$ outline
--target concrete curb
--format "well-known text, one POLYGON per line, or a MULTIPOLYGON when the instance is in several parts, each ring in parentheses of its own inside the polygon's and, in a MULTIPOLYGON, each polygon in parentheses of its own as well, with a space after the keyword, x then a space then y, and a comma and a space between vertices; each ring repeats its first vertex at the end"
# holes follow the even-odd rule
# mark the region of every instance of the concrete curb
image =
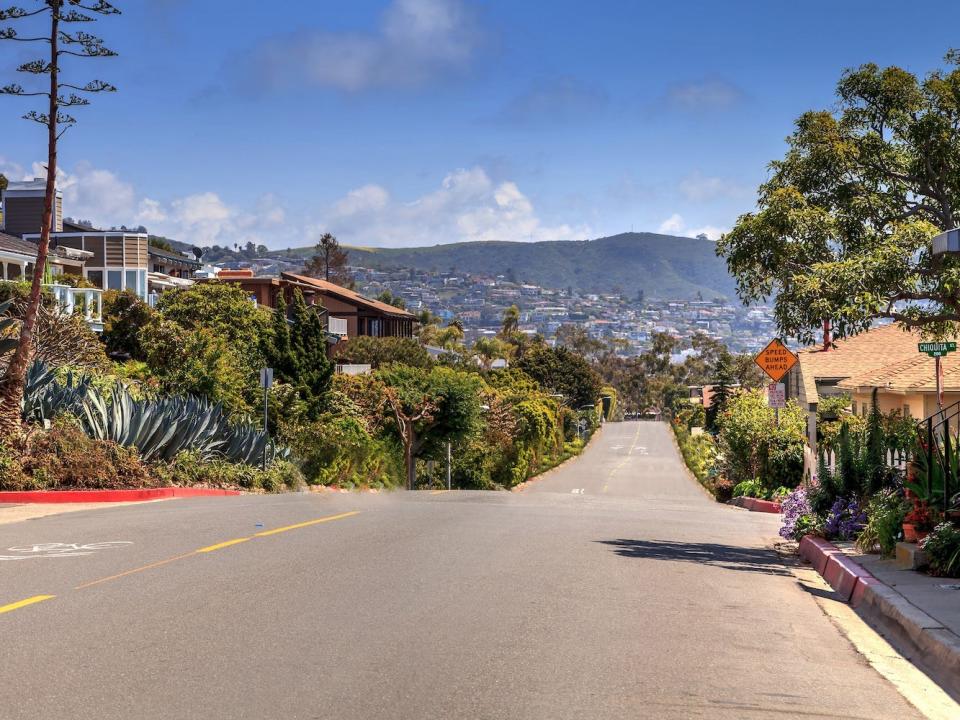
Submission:
POLYGON ((778 514, 781 512, 781 505, 777 502, 764 500, 750 497, 741 496, 736 497, 729 501, 729 504, 744 508, 750 511, 757 512, 773 513, 778 514))
POLYGON ((960 637, 914 605, 902 595, 875 577, 828 541, 808 535, 801 539, 799 553, 801 558, 808 561, 837 593, 844 602, 848 602, 862 617, 897 641, 907 651, 912 661, 920 666, 950 694, 960 698, 960 637))
POLYGON ((165 487, 157 488, 118 490, 81 490, 59 491, 0 491, 0 503, 24 504, 43 503, 53 503, 130 502, 181 497, 216 496, 233 496, 240 495, 240 491, 210 488, 165 487))

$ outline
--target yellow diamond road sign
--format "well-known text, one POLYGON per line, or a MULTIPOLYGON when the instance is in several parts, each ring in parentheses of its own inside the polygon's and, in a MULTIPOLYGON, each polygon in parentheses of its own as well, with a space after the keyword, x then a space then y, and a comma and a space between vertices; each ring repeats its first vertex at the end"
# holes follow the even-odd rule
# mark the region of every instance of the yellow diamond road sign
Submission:
POLYGON ((780 340, 774 339, 755 358, 756 363, 775 383, 780 381, 798 361, 797 356, 790 351, 780 340))

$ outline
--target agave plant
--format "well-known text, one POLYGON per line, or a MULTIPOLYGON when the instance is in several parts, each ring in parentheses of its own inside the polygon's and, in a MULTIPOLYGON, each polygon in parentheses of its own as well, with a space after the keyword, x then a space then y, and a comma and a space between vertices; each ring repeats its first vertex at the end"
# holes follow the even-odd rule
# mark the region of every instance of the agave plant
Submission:
POLYGON ((258 464, 265 458, 269 464, 276 458, 285 457, 289 451, 278 449, 266 433, 247 422, 233 423, 220 405, 192 396, 174 396, 150 400, 134 398, 126 386, 117 383, 108 394, 93 386, 88 378, 79 378, 69 373, 63 383, 59 382, 51 371, 41 363, 34 363, 28 376, 23 409, 23 418, 35 421, 49 420, 59 414, 70 413, 77 416, 86 433, 95 439, 115 442, 122 446, 136 448, 145 461, 170 461, 181 451, 195 451, 204 459, 222 458, 235 463, 258 464))
POLYGON ((0 357, 14 350, 17 346, 18 342, 18 338, 12 336, 13 330, 17 323, 16 319, 8 316, 7 313, 13 304, 13 300, 8 300, 0 304, 0 357))

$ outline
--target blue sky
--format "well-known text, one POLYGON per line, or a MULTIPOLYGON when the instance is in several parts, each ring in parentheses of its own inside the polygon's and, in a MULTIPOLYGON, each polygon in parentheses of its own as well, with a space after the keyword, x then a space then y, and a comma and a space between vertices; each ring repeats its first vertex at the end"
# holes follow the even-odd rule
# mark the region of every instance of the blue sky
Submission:
MULTIPOLYGON (((68 78, 105 78, 118 86, 119 94, 98 97, 63 139, 60 156, 66 213, 104 225, 135 224, 195 244, 260 242, 272 247, 305 246, 329 229, 348 245, 401 246, 472 240, 588 239, 630 230, 716 236, 750 208, 769 161, 782 155, 794 118, 807 109, 832 107, 834 86, 843 69, 867 62, 899 65, 922 74, 935 68, 955 38, 960 5, 931 1, 922 13, 906 11, 902 1, 704 2, 453 0, 289 0, 276 4, 230 0, 116 0, 124 15, 100 21, 95 29, 121 54, 116 59, 71 62, 68 78)), ((45 152, 43 129, 17 117, 31 105, 23 99, 0 98, 0 170, 13 180, 30 175, 45 152)), ((0 81, 18 80, 12 68, 28 55, 23 45, 0 45, 0 81)))

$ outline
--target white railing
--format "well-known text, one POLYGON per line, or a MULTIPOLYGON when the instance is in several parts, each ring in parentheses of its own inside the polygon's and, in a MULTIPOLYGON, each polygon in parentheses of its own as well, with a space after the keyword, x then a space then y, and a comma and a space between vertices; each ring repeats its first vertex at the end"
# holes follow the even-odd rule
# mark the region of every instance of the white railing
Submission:
MULTIPOLYGON (((884 462, 887 467, 899 471, 905 475, 906 471, 911 459, 909 454, 900 450, 888 449, 884 451, 884 462)), ((827 448, 820 448, 820 456, 827 469, 832 473, 837 472, 839 463, 838 450, 827 448)))
POLYGON ((95 288, 76 288, 71 286, 56 284, 43 285, 49 290, 57 301, 59 306, 64 314, 81 313, 91 328, 98 332, 102 330, 102 290, 95 288))
POLYGON ((347 319, 328 316, 328 332, 333 335, 346 336, 348 333, 348 323, 347 319))
POLYGON ((369 364, 336 364, 336 373, 346 375, 361 375, 370 373, 373 367, 369 364))

